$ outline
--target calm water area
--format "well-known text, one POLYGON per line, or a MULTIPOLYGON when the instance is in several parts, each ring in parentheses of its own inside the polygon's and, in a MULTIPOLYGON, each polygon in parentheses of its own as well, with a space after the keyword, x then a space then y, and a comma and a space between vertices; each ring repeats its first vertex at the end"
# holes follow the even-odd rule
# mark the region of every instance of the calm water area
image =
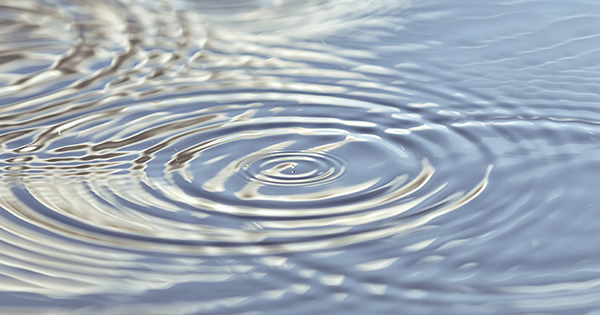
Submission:
POLYGON ((0 5, 0 314, 409 314, 600 314, 600 87, 600 2, 593 0, 203 0, 1 0, 0 5))

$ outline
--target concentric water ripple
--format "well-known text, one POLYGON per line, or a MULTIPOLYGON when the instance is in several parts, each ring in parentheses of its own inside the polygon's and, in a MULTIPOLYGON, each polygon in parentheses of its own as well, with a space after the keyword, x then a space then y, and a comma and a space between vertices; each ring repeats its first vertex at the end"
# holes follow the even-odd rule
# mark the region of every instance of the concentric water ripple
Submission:
POLYGON ((600 201, 595 193, 600 117, 596 88, 599 30, 593 25, 600 8, 590 1, 575 1, 568 6, 550 1, 477 2, 349 1, 125 1, 18 0, 0 4, 0 200, 0 313, 214 314, 304 314, 316 311, 349 314, 547 314, 591 314, 600 307, 596 224, 600 201))
MULTIPOLYGON (((114 123, 84 142, 60 146, 50 143, 39 153, 34 141, 15 150, 31 152, 18 166, 15 159, 5 167, 7 180, 14 185, 15 195, 26 194, 20 202, 36 201, 32 208, 46 208, 45 220, 54 220, 62 228, 49 226, 50 231, 82 240, 82 235, 98 233, 104 236, 83 237, 94 244, 126 246, 131 250, 142 248, 164 252, 181 252, 191 254, 263 254, 300 250, 306 248, 317 249, 341 246, 409 231, 471 200, 485 187, 491 165, 474 172, 461 183, 448 184, 447 173, 470 167, 469 163, 485 163, 484 151, 456 164, 450 169, 436 169, 432 163, 459 156, 460 152, 443 149, 443 143, 425 143, 431 138, 449 137, 451 142, 468 147, 470 143, 459 135, 436 130, 435 124, 425 128, 419 116, 375 103, 323 96, 300 102, 302 95, 283 94, 270 96, 280 102, 269 107, 270 100, 242 105, 221 98, 219 107, 210 107, 202 96, 189 96, 176 105, 170 104, 167 112, 149 126, 138 120, 124 123, 136 108, 146 108, 142 104, 129 106, 126 114, 114 114, 114 123), (55 187, 71 186, 76 190, 58 198, 55 193, 48 196, 48 181, 55 181, 55 187), (200 109, 181 115, 172 112, 182 112, 193 103, 200 109), (91 208, 105 208, 92 216, 85 214, 91 208), (180 245, 184 247, 162 248, 163 243, 180 245), (399 225, 394 222, 403 218, 407 221, 399 225)), ((234 94, 236 101, 242 96, 258 99, 258 95, 234 94)), ((59 136, 69 138, 72 131, 64 129, 59 136)))

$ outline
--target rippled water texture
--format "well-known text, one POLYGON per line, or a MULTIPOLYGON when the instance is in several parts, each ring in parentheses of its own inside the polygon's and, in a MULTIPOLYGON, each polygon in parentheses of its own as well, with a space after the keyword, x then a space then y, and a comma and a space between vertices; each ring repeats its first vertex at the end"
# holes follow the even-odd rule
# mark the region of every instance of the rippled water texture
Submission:
POLYGON ((600 206, 600 143, 600 5, 592 0, 455 1, 242 0, 170 1, 88 0, 3 0, 0 6, 0 313, 205 314, 591 314, 600 308, 600 206))

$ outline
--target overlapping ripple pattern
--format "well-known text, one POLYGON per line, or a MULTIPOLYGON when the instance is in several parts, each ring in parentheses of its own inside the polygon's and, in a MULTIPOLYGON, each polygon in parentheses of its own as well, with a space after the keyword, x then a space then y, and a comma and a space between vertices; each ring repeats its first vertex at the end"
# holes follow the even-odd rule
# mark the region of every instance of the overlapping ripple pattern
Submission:
POLYGON ((597 193, 600 116, 598 89, 599 6, 592 1, 575 1, 567 5, 550 0, 522 1, 289 1, 143 1, 7 0, 0 7, 0 312, 16 313, 189 314, 305 314, 316 311, 334 314, 591 314, 600 307, 600 257, 597 244, 600 203, 597 193))

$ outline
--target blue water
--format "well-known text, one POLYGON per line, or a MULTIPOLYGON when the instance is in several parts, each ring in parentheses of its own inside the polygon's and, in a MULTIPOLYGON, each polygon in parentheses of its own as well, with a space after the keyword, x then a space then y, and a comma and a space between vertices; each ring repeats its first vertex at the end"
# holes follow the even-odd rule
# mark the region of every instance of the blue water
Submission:
POLYGON ((0 313, 9 314, 332 314, 594 314, 600 309, 600 252, 596 243, 600 221, 599 177, 594 172, 600 168, 600 106, 598 65, 600 61, 600 6, 594 1, 473 1, 309 0, 147 1, 4 0, 0 9, 0 313))

